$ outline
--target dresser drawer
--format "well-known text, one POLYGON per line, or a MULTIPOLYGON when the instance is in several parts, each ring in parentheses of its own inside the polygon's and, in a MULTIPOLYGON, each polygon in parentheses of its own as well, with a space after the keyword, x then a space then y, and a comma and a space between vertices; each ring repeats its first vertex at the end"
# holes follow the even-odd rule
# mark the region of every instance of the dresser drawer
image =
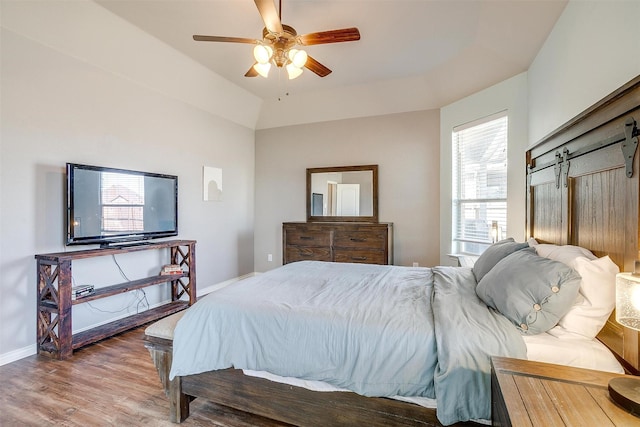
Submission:
POLYGON ((286 245, 309 246, 324 246, 329 247, 331 244, 329 231, 317 230, 299 230, 295 229, 286 231, 286 245))
POLYGON ((334 261, 337 262, 360 263, 375 264, 380 264, 382 265, 387 264, 387 259, 383 250, 374 250, 342 249, 334 249, 334 261))
POLYGON ((285 250, 285 258, 287 262, 293 262, 306 260, 321 261, 332 261, 331 252, 330 247, 311 247, 289 246, 285 250))
POLYGON ((387 264, 393 264, 393 236, 391 223, 318 222, 306 223, 296 222, 283 223, 283 240, 282 244, 283 256, 283 264, 297 261, 308 260, 356 263, 387 264))
POLYGON ((387 235, 386 230, 360 231, 343 231, 339 230, 334 232, 334 246, 346 248, 378 248, 385 247, 387 235))

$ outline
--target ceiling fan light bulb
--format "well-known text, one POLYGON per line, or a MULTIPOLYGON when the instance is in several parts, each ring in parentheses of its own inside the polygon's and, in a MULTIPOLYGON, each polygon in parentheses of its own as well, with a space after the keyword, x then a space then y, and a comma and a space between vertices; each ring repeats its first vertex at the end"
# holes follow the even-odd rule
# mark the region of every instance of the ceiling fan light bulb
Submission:
POLYGON ((268 61, 267 63, 256 63, 253 68, 258 72, 258 74, 265 78, 267 78, 271 65, 268 61))
POLYGON ((268 46, 262 45, 260 44, 255 46, 253 51, 255 60, 260 64, 264 64, 268 63, 274 51, 268 46))
POLYGON ((302 73, 303 72, 302 68, 296 67, 295 64, 291 63, 286 66, 287 73, 290 80, 299 77, 302 73))
POLYGON ((301 68, 306 64, 308 57, 307 53, 303 50, 297 50, 294 55, 290 58, 292 62, 296 67, 301 68))

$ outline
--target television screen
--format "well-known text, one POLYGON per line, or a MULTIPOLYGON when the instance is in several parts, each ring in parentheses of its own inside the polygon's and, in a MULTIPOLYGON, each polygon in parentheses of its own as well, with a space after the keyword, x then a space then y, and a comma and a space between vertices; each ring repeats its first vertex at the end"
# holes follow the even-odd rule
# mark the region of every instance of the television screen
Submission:
POLYGON ((67 245, 84 244, 105 244, 130 241, 139 241, 156 238, 178 235, 178 219, 177 215, 178 187, 177 176, 104 167, 67 163, 67 245))

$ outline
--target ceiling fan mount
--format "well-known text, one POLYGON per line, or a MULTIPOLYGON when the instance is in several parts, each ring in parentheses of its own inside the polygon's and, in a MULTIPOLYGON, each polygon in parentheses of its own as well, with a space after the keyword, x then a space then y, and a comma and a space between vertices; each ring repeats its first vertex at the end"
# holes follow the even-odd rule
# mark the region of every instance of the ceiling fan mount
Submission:
POLYGON ((282 25, 283 31, 279 34, 272 33, 265 27, 263 30, 263 43, 272 47, 273 51, 273 60, 278 68, 285 66, 288 60, 287 53, 289 51, 298 44, 297 33, 293 27, 283 24, 282 25))
POLYGON ((253 77, 260 75, 267 77, 269 69, 272 63, 278 68, 286 67, 290 79, 295 78, 302 73, 302 68, 308 69, 322 78, 333 72, 298 47, 360 40, 360 34, 356 27, 312 33, 299 36, 293 27, 281 23, 281 0, 279 11, 272 0, 254 0, 260 14, 265 24, 262 34, 262 40, 246 38, 217 36, 194 35, 193 39, 197 41, 222 42, 244 43, 258 45, 254 50, 255 62, 245 75, 247 77, 253 77))

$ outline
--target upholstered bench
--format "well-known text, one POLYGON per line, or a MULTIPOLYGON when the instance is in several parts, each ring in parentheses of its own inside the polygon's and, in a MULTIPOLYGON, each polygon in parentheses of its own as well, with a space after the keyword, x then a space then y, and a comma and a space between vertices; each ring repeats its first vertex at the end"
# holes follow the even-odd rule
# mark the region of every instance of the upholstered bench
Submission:
POLYGON ((169 340, 173 340, 174 335, 174 331, 178 321, 182 318, 186 311, 184 310, 166 317, 159 320, 155 322, 149 326, 145 329, 145 335, 148 337, 152 337, 169 340))

